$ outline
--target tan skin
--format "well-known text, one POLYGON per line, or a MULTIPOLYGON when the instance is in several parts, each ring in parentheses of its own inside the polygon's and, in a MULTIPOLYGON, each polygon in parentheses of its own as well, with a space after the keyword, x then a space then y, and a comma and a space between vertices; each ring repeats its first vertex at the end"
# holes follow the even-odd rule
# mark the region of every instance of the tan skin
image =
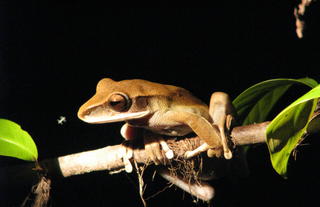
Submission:
MULTIPOLYGON (((145 149, 152 161, 157 164, 164 163, 167 158, 171 159, 174 155, 163 139, 157 135, 183 136, 191 132, 196 133, 205 143, 197 149, 186 153, 185 157, 190 158, 206 150, 209 157, 217 156, 222 151, 226 159, 232 158, 232 153, 228 147, 226 132, 229 130, 232 119, 232 106, 227 94, 220 92, 213 93, 211 99, 209 107, 191 94, 190 92, 182 88, 174 86, 161 84, 139 79, 118 81, 114 81, 108 77, 99 81, 97 86, 96 93, 93 97, 80 107, 78 113, 78 117, 82 120, 89 123, 99 123, 126 122, 122 128, 121 133, 126 139, 130 139, 135 128, 144 128, 146 132, 144 137, 145 149)), ((133 155, 129 151, 129 158, 133 155)), ((128 165, 128 158, 125 160, 128 165)))

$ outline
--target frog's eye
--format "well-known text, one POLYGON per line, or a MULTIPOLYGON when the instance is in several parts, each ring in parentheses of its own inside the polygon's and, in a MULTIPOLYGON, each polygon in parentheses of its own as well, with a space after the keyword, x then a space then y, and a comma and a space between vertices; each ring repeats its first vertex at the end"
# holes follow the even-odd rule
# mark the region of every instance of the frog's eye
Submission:
POLYGON ((128 109, 130 106, 130 101, 129 97, 125 94, 121 93, 113 93, 115 94, 111 94, 108 100, 108 104, 111 109, 117 112, 122 112, 128 110, 128 109))

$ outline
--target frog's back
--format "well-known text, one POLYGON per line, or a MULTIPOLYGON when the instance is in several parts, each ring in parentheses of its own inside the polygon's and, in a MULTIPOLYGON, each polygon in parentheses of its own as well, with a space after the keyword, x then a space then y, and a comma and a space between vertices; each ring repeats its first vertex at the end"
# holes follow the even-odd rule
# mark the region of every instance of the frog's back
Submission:
POLYGON ((208 106, 203 102, 192 94, 192 93, 185 89, 181 87, 170 85, 163 84, 142 80, 136 79, 138 80, 131 80, 132 86, 137 86, 136 90, 141 92, 140 94, 144 93, 150 96, 161 96, 165 99, 167 99, 168 106, 175 110, 180 110, 185 112, 188 111, 199 115, 209 120, 208 106))
POLYGON ((125 86, 126 84, 126 88, 134 89, 133 92, 134 90, 136 96, 140 95, 151 96, 162 96, 171 98, 177 103, 190 104, 194 105, 195 104, 206 105, 199 99, 195 97, 192 93, 185 89, 180 87, 171 85, 163 84, 158 83, 140 79, 134 79, 130 80, 125 80, 121 81, 125 86))

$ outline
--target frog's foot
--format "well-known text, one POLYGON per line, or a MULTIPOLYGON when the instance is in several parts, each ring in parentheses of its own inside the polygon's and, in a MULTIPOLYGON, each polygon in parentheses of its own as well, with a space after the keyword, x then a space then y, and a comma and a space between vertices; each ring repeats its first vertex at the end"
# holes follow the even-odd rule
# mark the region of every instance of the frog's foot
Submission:
POLYGON ((221 143, 223 150, 223 154, 226 159, 231 159, 232 157, 232 152, 229 148, 228 143, 229 145, 229 137, 231 126, 231 124, 234 119, 233 115, 235 114, 235 111, 231 101, 229 97, 226 93, 220 92, 214 92, 212 95, 210 100, 209 113, 213 123, 219 130, 219 132, 221 143))
MULTIPOLYGON (((223 149, 224 148, 211 148, 209 149, 208 149, 207 153, 208 157, 213 158, 211 157, 215 157, 219 158, 222 157, 223 154, 225 156, 223 149)), ((226 156, 225 158, 227 159, 226 156)))
MULTIPOLYGON (((222 147, 218 148, 212 148, 210 146, 207 152, 208 157, 220 157, 223 155, 225 159, 231 159, 233 155, 232 156, 232 152, 230 149, 228 144, 229 140, 228 141, 229 135, 229 127, 225 128, 225 126, 217 126, 219 129, 220 133, 221 143, 222 147), (226 129, 227 131, 227 132, 225 131, 226 129)), ((227 122, 229 118, 228 117, 230 116, 227 116, 227 122)))
POLYGON ((131 159, 133 158, 133 149, 131 145, 128 141, 126 141, 122 143, 123 147, 122 149, 123 149, 121 153, 122 159, 125 167, 125 171, 128 173, 131 173, 133 169, 133 167, 130 160, 131 159))
POLYGON ((148 156, 156 165, 163 164, 165 164, 164 165, 168 163, 168 160, 172 159, 174 156, 174 155, 173 151, 172 151, 164 140, 164 139, 155 134, 147 132, 146 132, 144 136, 144 140, 145 150, 148 156))

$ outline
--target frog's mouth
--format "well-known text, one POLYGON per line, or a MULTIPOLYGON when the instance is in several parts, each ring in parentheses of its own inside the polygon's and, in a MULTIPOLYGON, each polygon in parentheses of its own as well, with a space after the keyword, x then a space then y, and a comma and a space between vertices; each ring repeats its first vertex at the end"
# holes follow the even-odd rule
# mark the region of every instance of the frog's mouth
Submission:
POLYGON ((135 112, 128 112, 116 113, 116 112, 112 114, 111 113, 105 114, 104 112, 97 110, 93 110, 88 113, 84 115, 79 115, 79 118, 84 121, 88 123, 96 124, 103 123, 109 123, 125 121, 137 119, 141 119, 141 118, 145 117, 151 113, 149 111, 135 112))

